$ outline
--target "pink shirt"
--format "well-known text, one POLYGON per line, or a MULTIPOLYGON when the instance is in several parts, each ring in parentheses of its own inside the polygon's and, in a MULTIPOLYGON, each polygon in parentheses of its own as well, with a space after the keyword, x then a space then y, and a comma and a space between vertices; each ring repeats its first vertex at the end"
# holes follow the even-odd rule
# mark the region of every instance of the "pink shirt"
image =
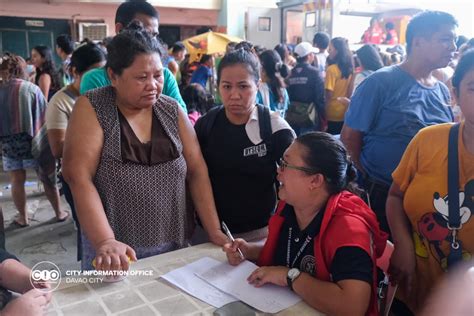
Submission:
POLYGON ((194 126, 197 120, 200 118, 201 114, 199 112, 195 111, 194 112, 188 113, 188 117, 192 124, 194 126))

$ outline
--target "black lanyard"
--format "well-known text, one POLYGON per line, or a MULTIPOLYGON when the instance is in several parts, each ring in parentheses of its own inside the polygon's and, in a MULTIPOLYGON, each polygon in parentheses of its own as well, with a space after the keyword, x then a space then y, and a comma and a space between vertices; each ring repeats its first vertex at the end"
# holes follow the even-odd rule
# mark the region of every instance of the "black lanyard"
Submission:
POLYGON ((307 246, 311 241, 313 237, 309 236, 308 234, 303 244, 298 251, 295 257, 290 266, 291 246, 292 240, 291 242, 292 234, 292 227, 290 227, 289 230, 288 234, 287 251, 286 263, 288 268, 293 268, 297 260, 301 255, 307 246))

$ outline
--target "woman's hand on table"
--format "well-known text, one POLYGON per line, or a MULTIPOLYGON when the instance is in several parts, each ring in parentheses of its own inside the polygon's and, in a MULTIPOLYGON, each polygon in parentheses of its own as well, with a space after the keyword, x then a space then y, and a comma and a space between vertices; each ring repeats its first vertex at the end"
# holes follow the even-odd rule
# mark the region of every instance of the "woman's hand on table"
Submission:
POLYGON ((47 308, 53 294, 50 292, 45 293, 35 289, 32 289, 24 294, 8 303, 2 311, 1 315, 8 316, 28 315, 32 316, 36 316, 45 315, 47 311, 47 308))
POLYGON ((222 249, 226 254, 229 264, 235 266, 246 260, 248 256, 249 245, 244 239, 238 238, 233 242, 229 242, 228 238, 222 249), (245 258, 242 258, 238 250, 239 248, 242 253, 244 257, 245 258))
POLYGON ((260 267, 253 271, 247 279, 248 282, 256 287, 260 287, 267 283, 270 283, 281 286, 288 286, 287 279, 289 268, 281 266, 267 266, 263 267, 260 267))
POLYGON ((129 261, 137 261, 136 255, 134 250, 129 246, 125 244, 114 239, 107 239, 99 244, 96 250, 95 267, 98 270, 109 271, 113 271, 122 270, 127 271, 129 268, 129 261))

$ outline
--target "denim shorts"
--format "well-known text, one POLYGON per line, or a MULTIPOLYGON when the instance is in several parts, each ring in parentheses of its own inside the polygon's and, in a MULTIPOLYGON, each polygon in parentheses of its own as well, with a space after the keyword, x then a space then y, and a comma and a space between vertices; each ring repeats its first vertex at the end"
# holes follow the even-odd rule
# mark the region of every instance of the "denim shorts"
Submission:
POLYGON ((2 157, 3 161, 3 168, 5 172, 11 171, 29 169, 33 169, 37 170, 38 169, 38 165, 36 160, 34 159, 17 159, 5 157, 2 157))

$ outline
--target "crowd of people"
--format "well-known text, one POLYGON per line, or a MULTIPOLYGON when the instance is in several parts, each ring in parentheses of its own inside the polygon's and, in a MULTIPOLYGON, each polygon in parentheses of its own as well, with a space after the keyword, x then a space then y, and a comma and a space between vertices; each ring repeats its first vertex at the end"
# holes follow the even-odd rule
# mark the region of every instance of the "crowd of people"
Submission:
MULTIPOLYGON (((51 49, 38 45, 31 51, 31 63, 37 71, 29 82, 26 63, 19 55, 2 55, 0 66, 0 130, 3 166, 12 179, 12 196, 19 215, 15 222, 20 228, 29 225, 24 186, 26 168, 36 169, 59 222, 70 216, 62 209, 56 184, 58 175, 77 227, 78 258, 83 269, 127 270, 132 261, 208 241, 222 247, 233 266, 250 259, 260 266, 247 279, 258 288, 267 283, 288 287, 314 308, 326 314, 379 315, 380 272, 377 261, 387 249, 387 240, 393 240, 394 250, 387 273, 399 289, 392 311, 398 316, 422 313, 433 290, 458 262, 470 260, 474 251, 472 213, 474 209, 474 59, 473 40, 456 47, 456 18, 444 12, 426 11, 412 17, 406 29, 406 55, 402 46, 395 46, 388 59, 374 43, 378 27, 373 20, 361 47, 352 53, 347 39, 317 32, 312 43, 301 42, 292 49, 283 43, 270 50, 248 42, 230 43, 224 56, 203 55, 197 64, 191 65, 183 43, 173 44, 168 53, 159 39, 158 11, 151 5, 142 1, 121 3, 116 13, 116 35, 107 42, 106 50, 91 42, 73 49, 69 36, 58 36, 56 51, 63 61, 59 71, 53 66, 51 49), (220 228, 223 220, 238 239, 231 242, 220 228), (216 72, 216 96, 211 86, 216 72)), ((4 308, 11 315, 31 314, 40 316, 51 297, 26 285, 14 286, 11 280, 23 280, 29 270, 4 250, 0 250, 0 286, 25 294, 4 308), (7 275, 13 266, 17 272, 7 275)), ((380 36, 379 43, 399 44, 393 24, 386 23, 387 36, 380 36)))

